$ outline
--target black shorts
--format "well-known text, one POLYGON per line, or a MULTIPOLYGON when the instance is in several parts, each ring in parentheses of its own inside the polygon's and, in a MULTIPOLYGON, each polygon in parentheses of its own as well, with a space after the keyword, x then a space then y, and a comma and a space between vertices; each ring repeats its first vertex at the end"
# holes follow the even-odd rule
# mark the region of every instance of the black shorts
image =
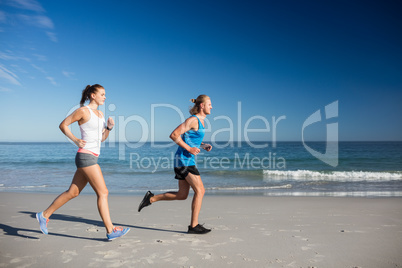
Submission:
POLYGON ((175 179, 181 180, 185 180, 185 179, 188 175, 190 173, 194 175, 200 175, 199 171, 198 170, 195 165, 194 166, 190 166, 176 167, 174 169, 175 175, 175 179))

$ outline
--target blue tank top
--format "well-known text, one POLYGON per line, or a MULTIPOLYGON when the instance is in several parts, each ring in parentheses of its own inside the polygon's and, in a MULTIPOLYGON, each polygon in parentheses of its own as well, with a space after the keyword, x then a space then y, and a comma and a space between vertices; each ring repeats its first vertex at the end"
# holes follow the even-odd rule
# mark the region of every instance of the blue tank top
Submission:
MULTIPOLYGON (((197 131, 191 130, 188 131, 183 134, 182 135, 182 140, 191 147, 195 147, 199 148, 201 144, 205 134, 205 129, 201 122, 197 116, 192 115, 198 119, 199 126, 197 131)), ((195 165, 195 156, 183 148, 179 146, 176 152, 175 156, 174 167, 191 166, 195 165)))

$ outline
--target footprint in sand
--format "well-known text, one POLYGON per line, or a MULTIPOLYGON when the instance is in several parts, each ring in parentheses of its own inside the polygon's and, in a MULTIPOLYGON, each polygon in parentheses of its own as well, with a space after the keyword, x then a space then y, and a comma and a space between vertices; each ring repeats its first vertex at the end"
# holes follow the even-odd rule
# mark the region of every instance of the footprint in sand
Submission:
POLYGON ((99 231, 98 227, 94 226, 92 226, 86 229, 88 230, 85 231, 90 232, 99 232, 99 231))
POLYGON ((121 254, 121 252, 113 250, 108 250, 110 251, 100 251, 94 252, 99 255, 103 255, 103 258, 106 259, 114 259, 118 258, 121 254))
POLYGON ((232 237, 230 237, 230 241, 233 242, 242 242, 243 240, 243 239, 232 237))
POLYGON ((11 260, 10 259, 10 264, 13 264, 18 263, 22 261, 23 260, 19 258, 15 258, 11 260))
POLYGON ((177 259, 177 261, 173 262, 179 265, 185 265, 190 259, 187 257, 181 257, 177 259))
POLYGON ((205 257, 201 258, 204 260, 210 260, 212 257, 212 253, 203 253, 199 252, 197 254, 205 257))
POLYGON ((67 250, 63 250, 61 251, 62 255, 63 263, 67 263, 73 260, 73 257, 78 255, 76 251, 75 250, 71 251, 67 250))

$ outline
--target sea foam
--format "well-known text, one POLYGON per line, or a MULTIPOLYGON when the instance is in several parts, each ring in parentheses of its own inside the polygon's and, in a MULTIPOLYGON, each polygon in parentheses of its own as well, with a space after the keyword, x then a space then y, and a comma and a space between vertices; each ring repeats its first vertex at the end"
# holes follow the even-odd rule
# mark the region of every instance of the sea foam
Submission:
POLYGON ((318 180, 341 181, 398 181, 402 180, 402 172, 380 172, 358 171, 334 171, 330 172, 322 171, 300 170, 291 171, 275 170, 264 170, 263 173, 266 178, 278 179, 279 178, 285 178, 297 180, 318 180))

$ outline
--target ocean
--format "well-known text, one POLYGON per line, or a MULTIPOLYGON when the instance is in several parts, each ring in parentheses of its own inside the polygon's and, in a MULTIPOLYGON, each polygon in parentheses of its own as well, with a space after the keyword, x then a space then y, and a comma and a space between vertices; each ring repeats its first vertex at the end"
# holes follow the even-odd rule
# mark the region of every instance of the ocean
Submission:
MULTIPOLYGON (((306 144, 310 152, 302 142, 278 142, 274 144, 266 142, 213 143, 213 149, 209 153, 203 150, 197 157, 197 164, 208 195, 256 195, 279 196, 333 196, 398 197, 402 196, 402 142, 339 142, 337 152, 331 156, 335 162, 328 164, 311 154, 311 149, 326 156, 326 142, 310 142, 306 144)), ((76 169, 74 161, 77 147, 70 143, 10 143, 2 142, 0 146, 0 192, 60 193, 68 189, 76 169)), ((102 147, 99 162, 110 194, 129 195, 142 195, 148 190, 158 193, 177 190, 177 182, 174 178, 173 167, 173 157, 178 145, 167 142, 137 144, 133 143, 106 143, 102 147)), ((83 194, 95 194, 89 185, 84 189, 83 194)))

